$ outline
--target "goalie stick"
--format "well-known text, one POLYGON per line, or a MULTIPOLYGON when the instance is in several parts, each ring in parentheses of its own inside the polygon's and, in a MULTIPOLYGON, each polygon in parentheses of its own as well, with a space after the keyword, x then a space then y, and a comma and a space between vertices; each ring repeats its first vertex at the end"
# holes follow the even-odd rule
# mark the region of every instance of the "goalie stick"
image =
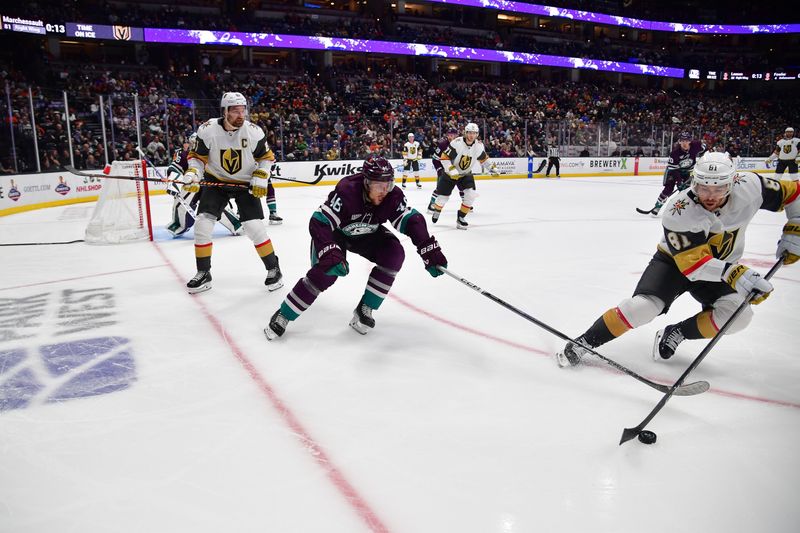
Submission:
MULTIPOLYGON (((668 388, 665 394, 655 407, 640 424, 631 428, 625 428, 622 433, 619 444, 621 445, 639 435, 647 425, 665 405, 672 395, 676 395, 678 390, 683 386, 683 382, 694 369, 698 366, 746 307, 749 306, 752 299, 758 292, 754 291, 749 294, 706 346, 672 386, 668 388)), ((780 267, 783 263, 785 257, 785 253, 772 267, 764 277, 765 280, 769 280, 780 267)))
MULTIPOLYGON (((566 341, 576 343, 573 339, 561 332, 515 307, 447 269, 440 266, 439 269, 443 272, 502 306, 560 338, 566 341)), ((611 359, 587 347, 587 350, 617 370, 634 378, 648 386, 665 394, 672 389, 668 386, 656 383, 642 376, 611 359)), ((705 380, 674 387, 674 395, 683 396, 691 396, 706 392, 710 386, 705 380)))
MULTIPOLYGON (((176 191, 170 191, 168 187, 167 193, 180 203, 183 207, 192 217, 195 221, 197 218, 197 212, 183 197, 180 190, 176 191)), ((146 155, 140 147, 136 148, 142 158, 147 162, 148 167, 153 169, 158 176, 165 182, 169 182, 169 179, 164 176, 146 155)), ((237 235, 237 232, 228 227, 223 225, 223 226, 230 231, 232 235, 237 235)), ((227 206, 224 211, 228 210, 227 206)))

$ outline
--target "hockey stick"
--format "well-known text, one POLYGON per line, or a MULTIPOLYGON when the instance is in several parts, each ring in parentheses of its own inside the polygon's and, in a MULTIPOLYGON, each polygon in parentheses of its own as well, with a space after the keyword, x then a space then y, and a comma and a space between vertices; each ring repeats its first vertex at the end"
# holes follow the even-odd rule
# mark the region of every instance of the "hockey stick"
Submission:
POLYGON ((654 208, 646 209, 641 209, 637 207, 635 209, 638 213, 647 215, 648 214, 652 214, 652 212, 654 208))
MULTIPOLYGON (((65 167, 68 172, 83 177, 102 179, 119 179, 137 181, 143 181, 159 183, 174 183, 180 185, 187 185, 187 182, 178 180, 132 176, 109 175, 85 172, 80 171, 68 165, 65 167)), ((205 187, 217 187, 237 189, 250 189, 249 184, 243 183, 211 182, 212 181, 201 180, 198 184, 205 187)))
MULTIPOLYGON (((449 270, 443 267, 438 267, 441 271, 457 280, 502 306, 560 338, 566 341, 575 343, 576 341, 568 336, 543 322, 522 311, 449 270)), ((658 391, 664 393, 669 391, 671 387, 653 382, 611 359, 606 357, 590 348, 585 348, 590 352, 617 370, 632 377, 658 391)), ((674 387, 674 394, 681 396, 690 396, 700 394, 708 390, 710 386, 707 381, 699 381, 690 384, 674 387)))
MULTIPOLYGON (((197 211, 185 200, 181 194, 181 191, 171 191, 166 191, 182 205, 187 212, 191 215, 194 220, 197 220, 197 211)), ((156 165, 154 165, 141 148, 137 146, 137 150, 142 158, 147 162, 148 167, 153 169, 155 171, 156 175, 167 183, 168 179, 161 172, 156 165)), ((237 232, 228 227, 223 224, 224 227, 234 235, 237 235, 237 232)), ((231 216, 234 216, 229 211, 228 207, 225 207, 223 211, 231 216)))
MULTIPOLYGON (((749 306, 752 299, 758 292, 752 291, 706 346, 673 385, 667 390, 665 394, 655 407, 640 424, 632 428, 624 428, 620 441, 620 445, 638 436, 646 426, 664 406, 673 394, 677 394, 676 390, 683 386, 682 383, 694 369, 698 366, 746 307, 749 306)), ((768 281, 780 267, 783 263, 785 255, 776 262, 764 277, 768 281)))

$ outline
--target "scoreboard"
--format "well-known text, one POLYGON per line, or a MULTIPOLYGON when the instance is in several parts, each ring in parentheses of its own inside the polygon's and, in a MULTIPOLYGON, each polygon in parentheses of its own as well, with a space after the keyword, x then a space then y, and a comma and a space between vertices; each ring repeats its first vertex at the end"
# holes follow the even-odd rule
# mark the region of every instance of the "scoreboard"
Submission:
POLYGON ((686 77, 691 80, 746 81, 758 81, 762 82, 775 81, 800 80, 800 69, 796 68, 770 71, 759 71, 700 69, 690 68, 686 70, 686 77))
POLYGON ((144 41, 144 29, 122 25, 110 25, 64 22, 52 22, 39 19, 28 19, 3 15, 0 15, 0 20, 3 30, 15 32, 43 35, 57 35, 76 38, 131 41, 144 41))

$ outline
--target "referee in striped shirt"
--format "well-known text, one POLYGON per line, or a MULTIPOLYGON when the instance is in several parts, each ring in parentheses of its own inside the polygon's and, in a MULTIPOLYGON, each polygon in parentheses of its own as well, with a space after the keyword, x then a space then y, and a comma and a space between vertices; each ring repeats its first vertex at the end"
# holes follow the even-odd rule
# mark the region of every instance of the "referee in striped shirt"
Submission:
POLYGON ((548 164, 545 177, 549 177, 550 172, 553 166, 555 166, 556 176, 558 178, 560 178, 560 165, 559 148, 556 144, 552 143, 548 145, 547 152, 548 164))

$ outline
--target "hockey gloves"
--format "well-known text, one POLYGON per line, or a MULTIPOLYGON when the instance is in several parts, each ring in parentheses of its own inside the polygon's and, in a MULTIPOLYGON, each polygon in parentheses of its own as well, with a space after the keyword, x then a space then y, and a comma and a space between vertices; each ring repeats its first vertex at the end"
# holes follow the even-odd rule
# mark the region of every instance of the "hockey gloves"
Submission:
POLYGON ((781 258, 785 252, 784 264, 788 265, 794 263, 800 259, 800 218, 793 218, 788 221, 783 228, 783 234, 778 246, 776 257, 781 258))
POLYGON ((196 193, 200 191, 200 177, 196 169, 191 167, 184 173, 183 177, 186 182, 182 187, 182 190, 189 193, 196 193))
POLYGON ((460 178, 460 175, 457 168, 453 165, 451 165, 447 171, 448 174, 450 178, 456 180, 460 178))
POLYGON ((318 261, 317 266, 323 269, 326 275, 335 276, 346 276, 349 272, 349 266, 346 260, 345 255, 341 248, 334 242, 323 247, 317 254, 318 261))
POLYGON ((434 236, 431 236, 418 246, 417 250, 424 263, 426 269, 430 274, 431 276, 436 277, 444 273, 437 267, 447 267, 447 260, 434 236))
POLYGON ((252 174, 250 183, 251 187, 250 191, 253 196, 260 199, 266 196, 268 187, 269 173, 262 169, 256 169, 252 174))
POLYGON ((769 296, 773 289, 772 283, 764 279, 755 271, 741 264, 732 264, 723 274, 722 279, 727 283, 741 295, 746 298, 751 292, 755 292, 749 303, 755 304, 759 304, 769 296))

